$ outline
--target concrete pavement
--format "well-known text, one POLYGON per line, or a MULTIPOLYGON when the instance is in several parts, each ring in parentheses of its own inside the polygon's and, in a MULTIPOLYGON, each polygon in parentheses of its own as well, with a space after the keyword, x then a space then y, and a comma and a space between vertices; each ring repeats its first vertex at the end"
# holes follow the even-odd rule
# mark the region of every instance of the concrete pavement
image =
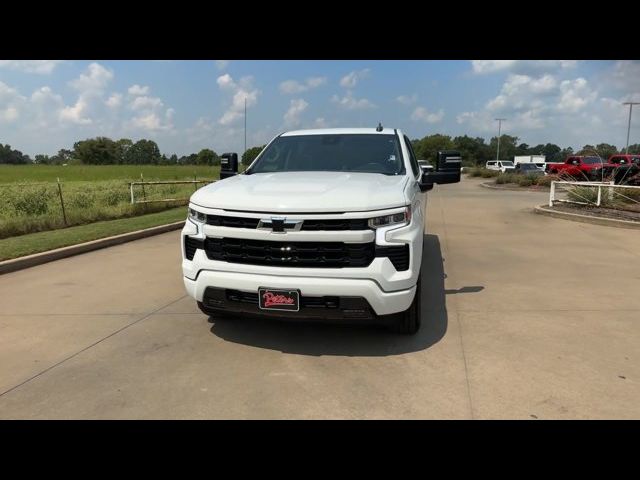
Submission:
POLYGON ((300 324, 248 319, 207 319, 185 295, 181 279, 179 233, 172 232, 0 276, 0 418, 640 418, 640 255, 636 231, 564 221, 532 214, 532 206, 544 203, 545 193, 492 191, 478 187, 479 180, 464 179, 460 185, 437 186, 429 195, 423 286, 424 328, 415 337, 402 337, 374 328, 300 324))

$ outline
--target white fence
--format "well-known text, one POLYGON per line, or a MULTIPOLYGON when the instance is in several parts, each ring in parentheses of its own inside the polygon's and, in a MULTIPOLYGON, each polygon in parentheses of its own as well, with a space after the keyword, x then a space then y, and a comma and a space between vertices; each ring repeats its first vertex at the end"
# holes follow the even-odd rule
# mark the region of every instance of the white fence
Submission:
POLYGON ((549 206, 553 208, 554 202, 558 202, 571 203, 585 205, 601 206, 604 200, 623 199, 627 202, 633 204, 640 204, 638 200, 624 194, 630 191, 640 192, 640 186, 616 185, 613 181, 609 182, 588 182, 566 181, 552 181, 550 191, 549 206), (598 190, 595 199, 590 195, 585 195, 586 191, 591 188, 598 190), (559 193, 567 193, 571 198, 559 198, 559 193))

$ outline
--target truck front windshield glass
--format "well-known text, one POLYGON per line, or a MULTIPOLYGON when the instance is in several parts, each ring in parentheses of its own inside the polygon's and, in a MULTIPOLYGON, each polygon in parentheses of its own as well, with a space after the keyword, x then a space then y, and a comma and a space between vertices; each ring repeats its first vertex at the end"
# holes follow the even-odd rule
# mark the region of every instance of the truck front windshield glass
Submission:
POLYGON ((404 164, 397 135, 391 134, 329 134, 327 135, 306 135, 282 136, 275 139, 262 153, 251 168, 246 173, 250 174, 272 172, 311 171, 363 172, 390 175, 401 175, 405 173, 404 164))
POLYGON ((597 157, 586 157, 583 159, 583 163, 588 164, 598 164, 603 163, 602 159, 601 159, 597 157))

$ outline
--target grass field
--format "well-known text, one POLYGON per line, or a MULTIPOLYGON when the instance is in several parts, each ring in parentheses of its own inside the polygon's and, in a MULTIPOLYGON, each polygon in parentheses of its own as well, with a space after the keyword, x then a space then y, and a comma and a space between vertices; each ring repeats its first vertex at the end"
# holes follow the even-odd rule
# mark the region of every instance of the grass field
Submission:
POLYGON ((66 166, 56 165, 0 165, 0 184, 15 183, 53 182, 59 177, 61 182, 118 180, 131 181, 138 181, 142 173, 145 181, 154 180, 174 180, 193 179, 194 175, 199 179, 219 179, 219 167, 196 165, 181 166, 135 165, 70 165, 66 166))
MULTIPOLYGON (((216 180, 219 176, 219 167, 203 166, 112 165, 100 166, 71 165, 67 166, 41 165, 0 165, 0 239, 103 221, 138 216, 174 208, 184 204, 195 190, 195 185, 187 184, 133 186, 135 197, 139 200, 174 199, 178 201, 143 204, 131 204, 129 181, 140 181, 141 173, 145 181, 178 180, 216 180), (60 177, 62 196, 62 202, 56 179, 60 177)), ((204 183, 196 185, 202 187, 204 183)))
POLYGON ((186 219, 186 207, 179 207, 156 213, 121 219, 107 221, 95 222, 90 224, 44 232, 29 234, 0 240, 0 260, 6 260, 32 254, 120 234, 175 222, 186 219))

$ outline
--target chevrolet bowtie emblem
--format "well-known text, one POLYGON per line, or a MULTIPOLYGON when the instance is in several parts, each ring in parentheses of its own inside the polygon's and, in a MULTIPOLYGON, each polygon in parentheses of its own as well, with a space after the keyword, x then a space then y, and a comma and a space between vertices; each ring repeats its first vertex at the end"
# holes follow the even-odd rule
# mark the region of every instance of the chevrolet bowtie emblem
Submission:
POLYGON ((303 221, 301 220, 287 220, 286 217, 275 217, 275 216, 268 219, 261 219, 258 224, 257 229, 270 230, 274 233, 286 233, 287 230, 299 231, 301 229, 303 221))

